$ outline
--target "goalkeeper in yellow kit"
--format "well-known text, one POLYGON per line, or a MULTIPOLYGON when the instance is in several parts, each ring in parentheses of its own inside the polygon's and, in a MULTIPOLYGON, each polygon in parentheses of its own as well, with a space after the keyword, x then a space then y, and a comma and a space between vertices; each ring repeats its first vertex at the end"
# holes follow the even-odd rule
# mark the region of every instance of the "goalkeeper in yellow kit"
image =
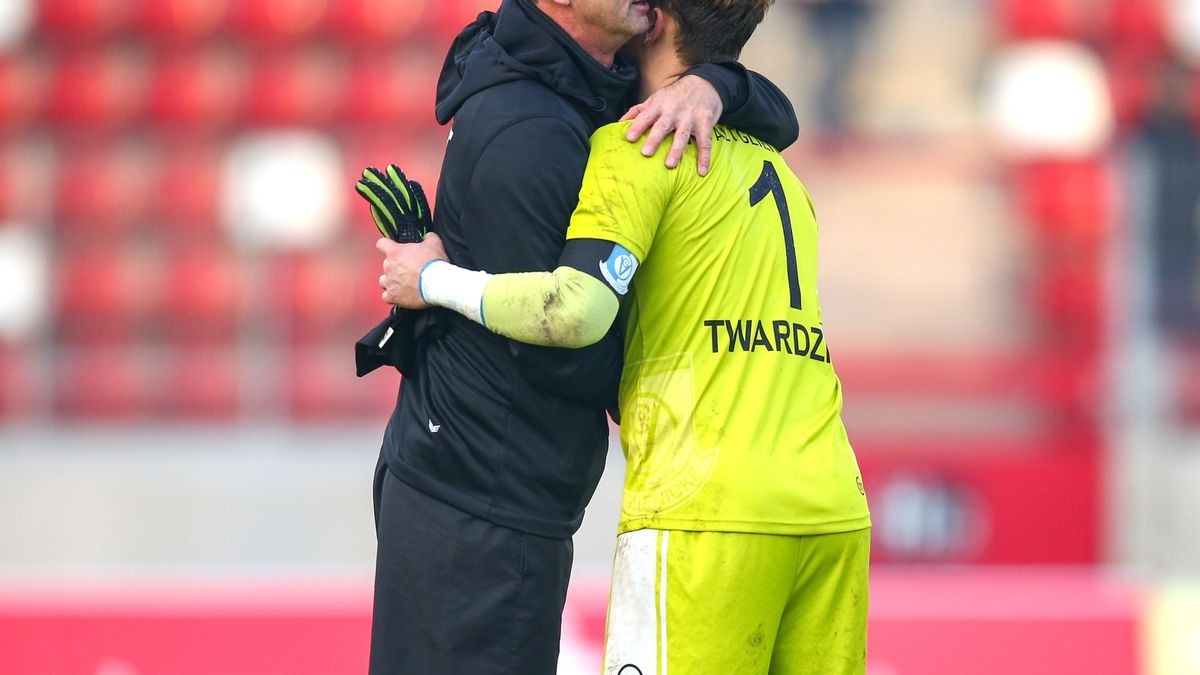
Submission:
MULTIPOLYGON (((817 226, 808 195, 776 150, 747 134, 719 126, 713 136, 711 169, 707 177, 647 160, 623 138, 629 123, 617 123, 596 131, 578 206, 572 218, 560 266, 553 272, 492 275, 458 268, 446 262, 435 234, 412 246, 382 240, 384 300, 406 307, 447 306, 514 340, 544 345, 582 346, 595 341, 620 317, 626 332, 620 403, 627 468, 606 636, 605 672, 614 675, 661 673, 864 673, 870 519, 863 484, 841 419, 842 397, 823 330, 817 291, 817 226)), ((645 92, 661 87, 692 63, 735 59, 772 0, 660 0, 654 10, 656 25, 638 44, 645 92)), ((695 161, 696 148, 689 146, 684 166, 695 161)))

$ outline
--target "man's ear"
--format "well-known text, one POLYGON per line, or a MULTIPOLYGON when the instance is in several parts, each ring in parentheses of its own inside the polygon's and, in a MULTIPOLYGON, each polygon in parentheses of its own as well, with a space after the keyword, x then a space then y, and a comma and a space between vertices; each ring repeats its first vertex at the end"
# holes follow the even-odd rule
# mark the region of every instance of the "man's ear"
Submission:
POLYGON ((660 8, 654 8, 651 12, 651 18, 652 24, 650 30, 644 35, 644 44, 650 44, 656 41, 662 36, 664 29, 664 11, 660 8))

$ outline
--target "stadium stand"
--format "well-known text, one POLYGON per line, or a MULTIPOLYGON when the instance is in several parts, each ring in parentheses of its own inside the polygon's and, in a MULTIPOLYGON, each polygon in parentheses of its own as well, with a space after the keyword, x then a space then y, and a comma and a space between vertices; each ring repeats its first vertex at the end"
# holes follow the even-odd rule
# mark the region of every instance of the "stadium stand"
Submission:
MULTIPOLYGON (((249 92, 250 79, 244 57, 239 50, 227 46, 205 45, 198 48, 174 50, 164 53, 157 64, 151 85, 149 112, 151 123, 178 134, 217 133, 228 130, 239 120, 249 92)), ((179 157, 188 157, 183 153, 173 153, 179 157)))
POLYGON ((1095 14, 1087 0, 1000 0, 996 5, 997 24, 1006 38, 1012 40, 1025 40, 1050 38, 1087 39, 1096 31, 1095 14))
POLYGON ((157 2, 139 2, 135 10, 133 30, 151 40, 156 40, 169 45, 192 45, 210 38, 219 31, 231 5, 230 0, 161 0, 157 2))
POLYGON ((171 345, 185 346, 195 344, 233 346, 241 313, 243 281, 242 269, 235 257, 225 249, 214 245, 201 245, 191 244, 169 252, 166 256, 165 278, 162 282, 164 298, 162 311, 155 316, 164 337, 171 345))
POLYGON ((29 127, 38 119, 47 98, 49 86, 49 74, 48 69, 35 54, 18 53, 14 54, 0 54, 0 129, 10 133, 15 133, 29 127))
MULTIPOLYGON (((258 217, 280 207, 261 200, 231 198, 230 192, 261 194, 262 183, 244 191, 237 182, 262 180, 255 142, 294 132, 348 152, 330 169, 349 186, 362 165, 401 161, 431 187, 436 178, 438 142, 411 140, 429 134, 445 137, 432 122, 432 91, 442 50, 452 33, 488 3, 274 0, 239 2, 180 0, 53 0, 28 4, 27 32, 0 50, 0 224, 32 219, 47 232, 54 262, 42 328, 50 339, 45 353, 60 374, 46 391, 32 394, 8 376, 0 384, 6 401, 33 394, 54 417, 87 419, 168 416, 173 419, 226 420, 248 412, 274 410, 288 418, 358 419, 377 416, 379 411, 359 405, 373 387, 334 377, 336 358, 324 358, 325 368, 281 367, 268 379, 282 383, 262 400, 244 395, 230 354, 270 350, 273 339, 330 354, 345 352, 358 334, 382 315, 368 270, 373 231, 350 211, 349 199, 307 203, 307 211, 328 214, 305 226, 301 217, 289 237, 258 217), (51 189, 38 185, 29 171, 45 156, 51 189), (148 378, 145 363, 168 362, 170 377, 148 378), (73 387, 71 373, 94 357, 100 361, 73 387), (188 382, 189 394, 164 385, 188 382), (296 393, 282 384, 296 380, 296 393)), ((31 368, 32 339, 5 338, 6 372, 31 368)), ((296 162, 297 180, 323 172, 327 158, 296 162)), ((293 201, 284 181, 268 199, 293 201)), ((290 186, 304 195, 303 182, 290 186)))
MULTIPOLYGON (((365 575, 350 588, 305 580, 271 591, 263 580, 143 583, 143 569, 261 570, 355 568, 372 558, 368 471, 381 426, 395 399, 396 375, 353 376, 350 345, 385 314, 376 289, 375 232, 351 189, 363 166, 396 162, 434 193, 447 131, 433 120, 434 87, 446 47, 459 29, 495 0, 0 0, 0 460, 5 550, 0 568, 136 569, 126 582, 23 586, 23 579, 0 578, 0 671, 44 673, 45 658, 101 672, 213 672, 225 651, 194 652, 194 636, 205 620, 217 644, 248 655, 241 672, 258 672, 295 645, 296 672, 342 672, 364 659, 369 596, 365 575), (71 496, 54 505, 84 513, 75 527, 45 500, 49 488, 71 496)), ((1115 562, 1131 570, 1195 572, 1200 468, 1184 440, 1200 428, 1200 177, 1200 0, 890 0, 878 3, 882 30, 870 39, 844 139, 815 138, 809 127, 787 157, 813 195, 822 225, 822 294, 852 437, 860 457, 876 524, 871 672, 1070 672, 1200 672, 1195 646, 1200 592, 1114 578, 1092 565, 1115 562), (952 563, 948 569, 888 563, 952 563)), ((814 64, 782 0, 746 60, 784 85, 804 117, 808 97, 796 84, 814 64)), ((577 640, 594 658, 601 650, 607 583, 584 564, 565 620, 564 673, 577 640)), ((591 514, 576 545, 580 560, 607 562, 612 529, 591 514)), ((619 475, 591 511, 617 506, 619 475)))
POLYGON ((141 120, 148 94, 148 65, 143 54, 138 53, 135 46, 124 44, 104 44, 90 49, 86 43, 69 42, 57 56, 48 109, 49 120, 64 132, 103 133, 118 132, 141 120))
POLYGON ((124 237, 136 236, 148 216, 155 199, 155 179, 158 169, 158 154, 154 146, 134 137, 112 141, 74 141, 68 160, 57 162, 57 179, 54 187, 55 203, 55 227, 60 242, 94 243, 102 240, 114 243, 124 237))
POLYGON ((155 419, 160 398, 160 388, 148 352, 121 346, 90 346, 65 350, 55 361, 54 413, 65 419, 110 423, 146 422, 155 419))
POLYGON ((211 423, 229 423, 238 417, 242 401, 241 380, 243 370, 236 351, 225 346, 205 347, 198 348, 186 346, 166 355, 165 379, 171 384, 164 392, 163 416, 169 420, 190 420, 211 423))
POLYGON ((221 153, 212 140, 205 140, 202 133, 199 138, 176 138, 164 142, 161 151, 162 160, 155 175, 155 181, 150 187, 154 222, 178 244, 204 243, 227 247, 223 228, 218 217, 221 170, 221 153))
POLYGON ((157 291, 161 288, 157 278, 157 261, 115 244, 95 244, 76 251, 59 251, 56 277, 57 301, 54 308, 55 334, 63 345, 90 344, 136 347, 143 328, 154 310, 160 305, 157 291))
MULTIPOLYGON (((33 20, 0 47, 0 229, 26 223, 39 231, 51 265, 35 329, 3 337, 6 372, 0 390, 9 419, 214 421, 333 422, 380 420, 394 394, 385 378, 358 382, 349 374, 349 345, 384 312, 374 290, 374 233, 349 189, 362 167, 396 161, 433 191, 446 132, 432 120, 433 91, 445 47, 459 28, 492 2, 353 0, 49 0, 30 4, 33 20), (29 387, 37 362, 56 374, 48 387, 29 387)), ((1186 50, 1166 27, 1169 6, 1142 0, 999 0, 990 6, 991 49, 960 52, 962 59, 1011 76, 990 154, 951 113, 975 104, 946 96, 922 142, 904 142, 914 92, 940 92, 931 69, 911 65, 913 25, 953 19, 906 10, 910 27, 878 49, 899 55, 875 84, 884 105, 860 106, 851 159, 825 157, 805 140, 789 154, 816 193, 823 218, 847 224, 824 235, 834 251, 851 251, 826 268, 843 326, 839 359, 868 474, 876 462, 939 445, 943 430, 993 429, 980 443, 1049 459, 1077 458, 1084 503, 1098 502, 1099 423, 1109 304, 1105 257, 1131 198, 1121 151, 1156 115, 1162 68, 1186 50), (912 260, 896 261, 894 245, 872 228, 883 221, 911 233, 912 260), (1050 119, 1046 101, 1021 91, 1061 92, 1073 115, 1050 119), (853 278, 866 270, 880 279, 869 289, 853 278), (905 302, 904 295, 931 298, 928 309, 905 302), (867 324, 887 316, 883 332, 867 324)), ((1062 558, 1082 563, 1102 556, 1100 534, 1090 531, 1062 558)), ((1200 393, 1185 379, 1180 410, 1200 409, 1200 393)), ((1025 478, 1050 491, 1034 462, 1025 478)), ((880 481, 906 467, 879 463, 880 481)), ((788 61, 777 48, 768 58, 788 61)))

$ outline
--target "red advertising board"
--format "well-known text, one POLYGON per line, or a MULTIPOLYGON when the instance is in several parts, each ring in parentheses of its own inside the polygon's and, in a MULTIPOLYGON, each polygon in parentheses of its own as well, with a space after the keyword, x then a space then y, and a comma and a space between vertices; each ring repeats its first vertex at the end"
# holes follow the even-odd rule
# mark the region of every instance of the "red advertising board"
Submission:
MULTIPOLYGON (((367 581, 336 582, 325 580, 187 582, 174 581, 109 584, 0 585, 0 672, 10 675, 140 675, 169 672, 175 675, 354 674, 365 673, 369 643, 370 585, 367 581)), ((1057 571, 1034 568, 913 570, 880 567, 873 571, 868 672, 872 675, 988 675, 994 673, 1120 675, 1137 672, 1142 658, 1139 631, 1143 605, 1138 588, 1098 577, 1090 571, 1057 571)), ((560 673, 598 673, 600 668, 607 584, 604 578, 576 578, 565 617, 560 673)))
POLYGON ((1067 451, 979 440, 956 448, 925 444, 922 450, 881 448, 881 444, 855 441, 874 522, 873 558, 878 562, 1004 564, 1089 564, 1101 561, 1103 523, 1101 516, 1101 460, 1097 452, 1067 451))

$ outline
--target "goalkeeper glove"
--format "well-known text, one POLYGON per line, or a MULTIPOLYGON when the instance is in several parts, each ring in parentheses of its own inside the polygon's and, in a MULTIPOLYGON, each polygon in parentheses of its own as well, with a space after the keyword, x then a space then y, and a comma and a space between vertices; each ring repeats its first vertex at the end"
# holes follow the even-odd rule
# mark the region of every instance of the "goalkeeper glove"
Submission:
MULTIPOLYGON (((372 217, 381 235, 399 243, 419 243, 431 228, 431 214, 424 191, 418 182, 408 180, 398 166, 391 164, 383 172, 371 166, 363 171, 362 178, 356 185, 356 190, 369 204, 372 217)), ((415 364, 417 342, 423 338, 432 338, 441 333, 440 317, 426 310, 414 311, 392 307, 387 317, 355 344, 356 374, 361 377, 384 365, 391 365, 407 375, 415 364)))
POLYGON ((399 243, 413 243, 421 241, 431 227, 431 214, 423 189, 418 182, 408 180, 403 173, 395 164, 390 164, 384 172, 371 166, 363 171, 362 178, 356 185, 356 190, 370 205, 371 214, 380 232, 383 236, 399 243))

